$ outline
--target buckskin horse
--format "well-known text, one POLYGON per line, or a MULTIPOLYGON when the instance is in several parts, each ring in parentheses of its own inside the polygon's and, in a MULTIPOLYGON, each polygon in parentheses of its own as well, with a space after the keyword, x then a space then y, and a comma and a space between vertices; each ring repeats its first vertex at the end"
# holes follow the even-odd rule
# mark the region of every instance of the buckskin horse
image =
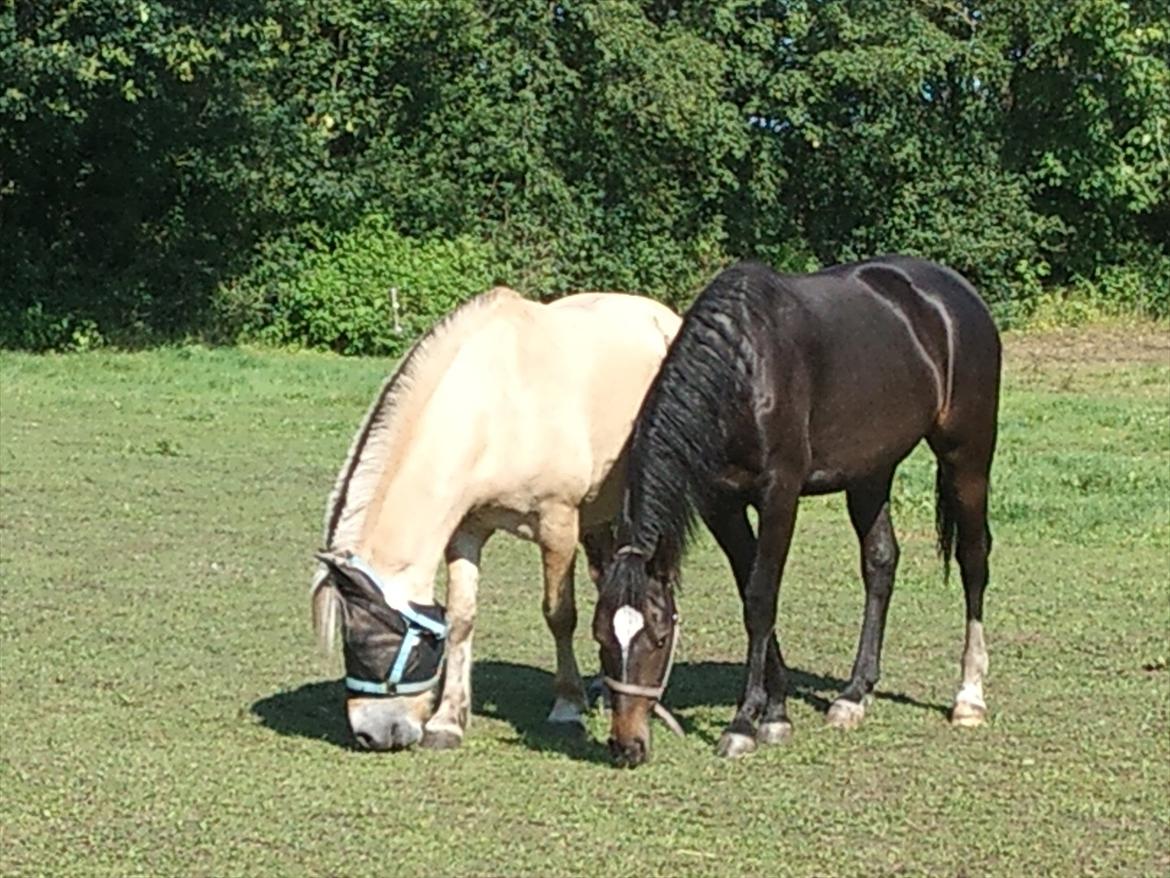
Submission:
POLYGON ((618 294, 577 294, 543 306, 499 287, 458 308, 418 342, 382 388, 355 437, 326 507, 324 542, 312 591, 314 626, 328 648, 341 621, 349 723, 358 747, 381 750, 421 745, 444 749, 461 743, 470 711, 471 649, 481 548, 495 530, 505 530, 540 544, 544 571, 544 616, 555 640, 556 668, 551 722, 579 722, 586 697, 571 643, 576 622, 573 571, 577 542, 583 541, 594 577, 612 550, 611 522, 616 514, 624 470, 623 454, 634 418, 680 321, 671 310, 646 298, 618 294), (434 572, 445 559, 448 579, 445 610, 435 602, 434 572))
POLYGON ((890 517, 890 486, 897 466, 924 437, 936 456, 936 529, 945 567, 957 553, 966 600, 966 639, 961 661, 962 682, 950 713, 954 725, 977 726, 987 715, 982 683, 988 667, 982 620, 991 538, 986 519, 989 477, 996 440, 1001 348, 994 322, 973 287, 956 272, 924 260, 890 256, 802 275, 783 275, 757 263, 740 263, 718 274, 689 310, 634 425, 615 557, 601 583, 593 627, 613 701, 609 747, 617 764, 636 765, 648 758, 650 739, 648 717, 665 690, 678 633, 675 590, 682 556, 697 512, 731 562, 748 636, 747 675, 738 709, 717 744, 717 754, 733 758, 787 738, 793 731, 786 712, 786 671, 775 632, 778 591, 801 495, 846 491, 849 517, 860 544, 866 608, 851 678, 827 711, 828 724, 849 729, 862 722, 867 697, 877 682, 884 628, 899 552, 890 517), (758 511, 757 537, 745 515, 748 504, 758 511))

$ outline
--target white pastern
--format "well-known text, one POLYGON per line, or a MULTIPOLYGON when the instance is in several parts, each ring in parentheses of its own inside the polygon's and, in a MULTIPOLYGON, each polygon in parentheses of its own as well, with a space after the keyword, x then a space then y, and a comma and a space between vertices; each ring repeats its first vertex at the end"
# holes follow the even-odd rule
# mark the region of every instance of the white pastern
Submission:
POLYGON ((983 681, 988 669, 988 656, 985 645, 982 622, 972 620, 968 623, 965 646, 962 661, 962 682, 955 699, 951 717, 952 724, 957 726, 974 727, 984 724, 987 712, 983 689, 983 681))
POLYGON ((984 700, 982 686, 981 684, 964 683, 960 688, 955 698, 955 704, 964 704, 983 709, 987 708, 984 700))
POLYGON ((837 699, 831 704, 826 716, 826 723, 834 728, 853 729, 860 725, 865 715, 865 706, 845 699, 837 699))
POLYGON ((965 648, 962 663, 963 685, 973 684, 981 688, 984 675, 987 673, 989 662, 985 644, 982 622, 970 621, 967 627, 965 648))

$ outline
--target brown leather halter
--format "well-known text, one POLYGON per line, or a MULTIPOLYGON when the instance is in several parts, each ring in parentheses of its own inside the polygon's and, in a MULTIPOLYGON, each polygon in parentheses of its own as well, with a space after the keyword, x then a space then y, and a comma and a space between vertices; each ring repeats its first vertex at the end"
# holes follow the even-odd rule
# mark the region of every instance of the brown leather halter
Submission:
POLYGON ((668 727, 677 736, 684 737, 684 732, 677 720, 659 700, 664 693, 673 664, 679 635, 680 626, 676 616, 674 623, 669 657, 660 683, 656 686, 642 686, 614 679, 608 676, 603 677, 605 683, 610 690, 619 694, 643 697, 653 700, 652 710, 668 727))
MULTIPOLYGON (((647 698, 653 701, 652 710, 668 727, 677 736, 684 737, 684 732, 677 720, 659 700, 665 691, 673 665, 679 636, 680 626, 677 614, 673 617, 673 627, 669 657, 659 684, 655 686, 643 686, 604 676, 603 680, 610 690, 620 694, 647 698)), ((630 554, 646 557, 646 553, 636 546, 628 545, 620 548, 615 552, 615 557, 630 554)))

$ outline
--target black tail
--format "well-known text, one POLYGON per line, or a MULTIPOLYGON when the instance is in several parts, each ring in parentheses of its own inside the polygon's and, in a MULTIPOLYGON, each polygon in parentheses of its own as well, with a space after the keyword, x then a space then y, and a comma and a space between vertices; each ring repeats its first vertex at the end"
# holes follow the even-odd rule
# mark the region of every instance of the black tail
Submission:
POLYGON ((956 538, 957 528, 956 514, 957 502, 954 491, 953 468, 939 459, 936 471, 936 522, 937 548, 944 565, 944 579, 949 582, 950 568, 956 538))
POLYGON ((692 532, 696 511, 710 495, 712 485, 725 460, 728 435, 751 402, 756 356, 748 330, 770 320, 766 288, 773 274, 765 267, 748 263, 730 267, 715 278, 693 304, 649 391, 634 428, 627 469, 628 477, 623 509, 618 523, 619 539, 644 551, 651 559, 650 566, 657 576, 675 573, 683 550, 692 532))

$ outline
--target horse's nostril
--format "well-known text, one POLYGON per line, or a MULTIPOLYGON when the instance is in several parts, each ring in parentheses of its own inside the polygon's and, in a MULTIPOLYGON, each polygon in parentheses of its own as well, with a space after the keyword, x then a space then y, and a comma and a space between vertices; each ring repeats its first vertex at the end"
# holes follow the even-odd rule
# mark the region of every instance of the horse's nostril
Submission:
POLYGON ((374 749, 374 738, 365 732, 354 732, 354 738, 358 747, 364 749, 374 749))
POLYGON ((622 744, 611 737, 608 742, 608 747, 615 764, 621 767, 635 767, 642 764, 646 761, 646 743, 640 739, 636 739, 628 744, 622 744))

